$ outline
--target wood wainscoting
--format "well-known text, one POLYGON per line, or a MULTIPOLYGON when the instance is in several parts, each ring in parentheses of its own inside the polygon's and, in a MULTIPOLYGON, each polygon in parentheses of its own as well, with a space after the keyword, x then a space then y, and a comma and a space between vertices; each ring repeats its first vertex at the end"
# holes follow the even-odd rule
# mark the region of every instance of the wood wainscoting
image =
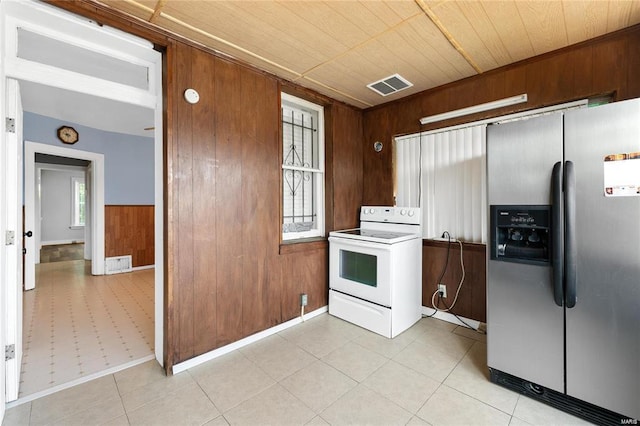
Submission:
MULTIPOLYGON (((463 260, 465 271, 465 278, 455 306, 451 311, 457 315, 486 323, 486 246, 482 244, 463 243, 463 260)), ((423 240, 422 305, 430 308, 432 304, 431 297, 437 289, 438 280, 447 262, 447 242, 428 240, 423 240)), ((450 306, 453 302, 458 284, 462 276, 462 271, 460 259, 460 245, 456 242, 451 242, 448 264, 440 283, 445 284, 447 291, 447 298, 443 300, 450 306)), ((439 306, 444 309, 444 304, 439 306)))
POLYGON ((153 265, 155 261, 154 210, 154 205, 105 205, 105 257, 132 255, 132 267, 153 265))

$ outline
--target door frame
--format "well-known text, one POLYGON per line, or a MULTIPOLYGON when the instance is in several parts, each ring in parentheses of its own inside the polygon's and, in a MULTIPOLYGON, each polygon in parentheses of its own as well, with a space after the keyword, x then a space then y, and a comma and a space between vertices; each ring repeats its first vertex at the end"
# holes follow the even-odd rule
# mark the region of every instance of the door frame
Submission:
MULTIPOLYGON (((94 168, 90 178, 92 191, 90 202, 91 225, 91 269, 92 275, 103 275, 105 267, 105 226, 104 203, 104 158, 103 154, 29 141, 25 141, 24 173, 25 179, 24 189, 25 193, 25 229, 34 231, 36 238, 31 238, 26 241, 27 254, 25 258, 25 272, 29 267, 29 274, 35 267, 35 255, 41 242, 40 227, 36 220, 36 208, 37 203, 35 154, 39 153, 91 161, 94 168)), ((25 291, 35 288, 29 284, 25 274, 25 291)))
MULTIPOLYGON (((121 102, 133 104, 154 110, 154 115, 155 241, 155 313, 155 333, 154 346, 156 359, 160 365, 164 365, 164 164, 163 99, 163 55, 154 49, 152 43, 140 37, 110 28, 97 26, 95 22, 66 11, 55 6, 33 1, 16 2, 0 0, 0 31, 3 36, 0 48, 0 110, 4 116, 5 87, 7 78, 30 81, 45 85, 88 94, 121 102), (18 27, 77 46, 133 63, 148 67, 148 89, 141 89, 78 73, 68 72, 62 69, 22 59, 17 56, 17 31, 18 27)), ((3 308, 0 312, 1 321, 14 321, 3 308)), ((4 120, 0 121, 0 142, 4 141, 4 120)), ((0 387, 4 388, 6 378, 0 374, 0 387)), ((5 181, 0 181, 0 192, 5 193, 5 181)), ((0 280, 0 292, 6 286, 5 279, 0 280)), ((5 397, 0 390, 0 405, 4 405, 5 397)), ((5 341, 5 336, 0 331, 0 347, 5 341)), ((5 199, 0 199, 0 203, 5 203, 5 199)))

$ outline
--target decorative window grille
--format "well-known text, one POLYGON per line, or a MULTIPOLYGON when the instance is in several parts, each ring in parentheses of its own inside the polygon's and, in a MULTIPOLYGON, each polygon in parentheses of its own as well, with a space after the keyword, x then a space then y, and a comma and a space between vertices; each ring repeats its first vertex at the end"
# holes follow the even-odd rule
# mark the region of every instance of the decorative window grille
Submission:
POLYGON ((320 236, 324 235, 324 120, 322 107, 295 97, 282 93, 282 147, 283 151, 282 178, 282 227, 284 240, 320 236))

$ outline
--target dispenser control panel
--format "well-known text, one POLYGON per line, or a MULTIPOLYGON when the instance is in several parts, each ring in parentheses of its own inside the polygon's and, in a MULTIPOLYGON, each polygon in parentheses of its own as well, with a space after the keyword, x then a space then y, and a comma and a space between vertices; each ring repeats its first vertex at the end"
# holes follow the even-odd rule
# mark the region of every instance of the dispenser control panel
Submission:
POLYGON ((550 246, 551 206, 545 205, 527 206, 505 205, 497 206, 493 204, 490 208, 491 222, 491 259, 496 260, 540 264, 548 264, 550 260, 550 246))

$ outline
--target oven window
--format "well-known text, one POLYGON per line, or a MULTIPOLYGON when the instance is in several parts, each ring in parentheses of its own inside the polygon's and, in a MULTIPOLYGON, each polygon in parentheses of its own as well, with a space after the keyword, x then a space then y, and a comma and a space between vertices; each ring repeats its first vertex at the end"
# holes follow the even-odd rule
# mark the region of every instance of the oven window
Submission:
POLYGON ((377 256, 344 250, 340 250, 340 277, 346 279, 374 287, 377 287, 377 256))

